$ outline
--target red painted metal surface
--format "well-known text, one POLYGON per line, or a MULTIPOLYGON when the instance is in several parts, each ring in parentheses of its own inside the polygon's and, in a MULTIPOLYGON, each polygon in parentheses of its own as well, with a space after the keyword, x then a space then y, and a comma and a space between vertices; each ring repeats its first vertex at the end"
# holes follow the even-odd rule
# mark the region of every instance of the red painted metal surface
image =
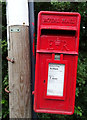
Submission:
POLYGON ((34 96, 35 94, 34 101, 34 108, 35 112, 45 113, 62 114, 66 114, 70 115, 73 114, 74 110, 75 98, 76 80, 77 68, 78 52, 79 44, 80 22, 80 15, 79 13, 59 12, 53 12, 43 11, 39 13, 38 18, 38 29, 37 42, 36 61, 35 81, 35 89, 34 96), (49 63, 60 64, 62 65, 63 63, 65 66, 64 77, 63 96, 61 96, 47 95, 48 74, 48 69, 49 63), (55 54, 60 55, 60 59, 55 60, 55 54))

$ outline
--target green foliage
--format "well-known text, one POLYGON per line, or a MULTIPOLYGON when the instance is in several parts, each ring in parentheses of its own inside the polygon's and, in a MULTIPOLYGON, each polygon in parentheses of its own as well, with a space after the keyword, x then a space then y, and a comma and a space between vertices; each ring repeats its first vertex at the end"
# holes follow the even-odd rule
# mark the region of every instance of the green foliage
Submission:
POLYGON ((6 4, 4 3, 2 3, 2 42, 1 40, 2 46, 1 44, 2 52, 2 102, 1 100, 2 106, 2 118, 8 119, 6 118, 8 118, 9 110, 8 99, 8 95, 5 91, 4 89, 7 87, 8 83, 8 66, 6 58, 7 56, 7 48, 6 33, 6 4))
POLYGON ((82 116, 82 110, 80 106, 76 107, 75 108, 75 112, 74 113, 80 116, 82 116))
POLYGON ((86 64, 87 59, 85 56, 85 59, 83 55, 79 55, 80 58, 78 60, 78 66, 77 71, 78 69, 77 78, 77 85, 78 85, 80 89, 78 90, 83 90, 80 88, 84 87, 85 83, 86 85, 87 73, 87 62, 86 64))

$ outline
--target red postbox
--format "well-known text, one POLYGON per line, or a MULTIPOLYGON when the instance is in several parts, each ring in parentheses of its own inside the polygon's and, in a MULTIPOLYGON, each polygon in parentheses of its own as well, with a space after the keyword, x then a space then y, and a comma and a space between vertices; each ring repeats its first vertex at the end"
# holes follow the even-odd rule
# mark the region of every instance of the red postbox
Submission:
POLYGON ((59 12, 55 12, 41 11, 38 16, 38 28, 37 43, 36 58, 36 62, 35 81, 34 102, 34 108, 35 112, 47 113, 62 114, 69 114, 69 115, 73 114, 74 110, 75 98, 76 80, 77 68, 78 52, 79 44, 80 22, 80 15, 79 13, 59 12))

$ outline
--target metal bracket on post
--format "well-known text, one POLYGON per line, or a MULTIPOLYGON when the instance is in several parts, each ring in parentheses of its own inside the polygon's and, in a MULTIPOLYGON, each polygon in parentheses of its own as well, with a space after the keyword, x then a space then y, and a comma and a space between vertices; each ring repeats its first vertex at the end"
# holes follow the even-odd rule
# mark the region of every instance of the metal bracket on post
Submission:
POLYGON ((8 85, 5 89, 6 94, 7 93, 12 93, 8 90, 6 90, 10 87, 8 85))
POLYGON ((14 58, 11 59, 7 56, 6 58, 9 62, 14 63, 14 58))

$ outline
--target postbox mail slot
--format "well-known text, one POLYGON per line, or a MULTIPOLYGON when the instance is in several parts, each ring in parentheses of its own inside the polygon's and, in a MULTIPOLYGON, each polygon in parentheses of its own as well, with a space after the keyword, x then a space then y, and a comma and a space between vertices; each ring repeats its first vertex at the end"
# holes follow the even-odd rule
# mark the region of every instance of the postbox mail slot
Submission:
POLYGON ((34 108, 35 112, 47 113, 60 114, 66 114, 70 115, 74 113, 75 96, 76 82, 77 65, 78 55, 79 40, 80 22, 80 17, 79 13, 56 12, 53 12, 43 11, 39 13, 38 18, 38 28, 37 41, 36 60, 35 80, 34 108))
POLYGON ((65 29, 61 30, 49 29, 41 29, 41 35, 64 35, 68 36, 66 35, 71 36, 75 36, 76 34, 76 30, 63 30, 65 29))
POLYGON ((58 30, 77 30, 77 29, 76 25, 75 27, 71 26, 51 26, 51 27, 48 25, 41 25, 41 29, 49 29, 53 30, 51 29, 55 30, 53 29, 58 30))

